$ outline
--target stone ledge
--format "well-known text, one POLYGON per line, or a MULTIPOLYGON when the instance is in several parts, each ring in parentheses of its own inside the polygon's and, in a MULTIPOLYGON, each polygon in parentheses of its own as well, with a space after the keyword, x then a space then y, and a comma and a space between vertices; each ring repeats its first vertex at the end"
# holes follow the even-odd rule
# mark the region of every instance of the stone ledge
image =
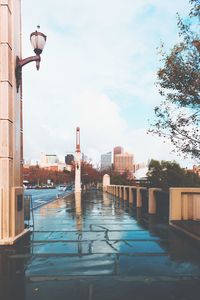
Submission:
POLYGON ((1 246, 8 245, 14 245, 18 240, 22 238, 30 232, 30 229, 25 229, 23 232, 13 238, 0 239, 0 244, 1 246))

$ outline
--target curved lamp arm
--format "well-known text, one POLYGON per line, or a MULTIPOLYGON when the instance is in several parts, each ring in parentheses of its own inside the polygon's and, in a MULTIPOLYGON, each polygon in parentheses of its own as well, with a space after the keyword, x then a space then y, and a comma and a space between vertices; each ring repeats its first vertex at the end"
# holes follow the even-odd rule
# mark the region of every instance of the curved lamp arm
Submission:
POLYGON ((37 70, 39 70, 41 58, 40 55, 37 55, 33 56, 23 59, 20 60, 18 56, 17 55, 16 62, 16 66, 15 71, 16 81, 17 93, 19 90, 19 88, 21 84, 22 80, 22 67, 27 64, 34 61, 36 62, 36 66, 37 70))

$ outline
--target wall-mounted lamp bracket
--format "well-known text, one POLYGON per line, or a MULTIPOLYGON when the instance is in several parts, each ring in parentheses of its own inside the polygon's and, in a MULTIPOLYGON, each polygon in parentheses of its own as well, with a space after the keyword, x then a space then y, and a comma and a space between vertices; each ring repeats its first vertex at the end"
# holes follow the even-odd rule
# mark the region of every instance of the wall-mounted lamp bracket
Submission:
POLYGON ((34 61, 36 62, 36 66, 37 70, 39 70, 40 64, 40 59, 41 61, 40 55, 34 55, 36 56, 32 56, 24 59, 20 59, 17 55, 16 60, 16 66, 15 71, 16 81, 17 93, 19 90, 19 88, 21 84, 22 80, 22 67, 27 64, 34 61))

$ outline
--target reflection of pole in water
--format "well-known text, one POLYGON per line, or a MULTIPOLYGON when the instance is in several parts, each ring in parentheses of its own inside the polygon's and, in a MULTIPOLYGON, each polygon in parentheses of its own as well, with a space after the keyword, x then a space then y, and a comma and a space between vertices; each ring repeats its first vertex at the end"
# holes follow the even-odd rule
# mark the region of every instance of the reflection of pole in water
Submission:
POLYGON ((110 205, 110 201, 109 197, 107 193, 103 193, 103 202, 105 206, 109 206, 110 205))
POLYGON ((81 200, 81 193, 75 193, 75 204, 76 218, 76 222, 77 230, 80 231, 82 230, 82 215, 81 200))
POLYGON ((76 149, 75 166, 75 193, 80 192, 81 192, 81 158, 80 141, 80 129, 78 126, 76 129, 76 149))

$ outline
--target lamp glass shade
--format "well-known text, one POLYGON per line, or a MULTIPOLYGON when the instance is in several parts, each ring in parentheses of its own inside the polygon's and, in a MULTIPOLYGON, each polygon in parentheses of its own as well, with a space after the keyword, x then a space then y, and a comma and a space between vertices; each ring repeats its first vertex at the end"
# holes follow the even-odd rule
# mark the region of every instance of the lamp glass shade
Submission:
POLYGON ((31 43, 35 53, 38 55, 40 55, 42 52, 44 48, 46 41, 46 37, 43 33, 36 31, 32 33, 31 32, 30 39, 31 43))

